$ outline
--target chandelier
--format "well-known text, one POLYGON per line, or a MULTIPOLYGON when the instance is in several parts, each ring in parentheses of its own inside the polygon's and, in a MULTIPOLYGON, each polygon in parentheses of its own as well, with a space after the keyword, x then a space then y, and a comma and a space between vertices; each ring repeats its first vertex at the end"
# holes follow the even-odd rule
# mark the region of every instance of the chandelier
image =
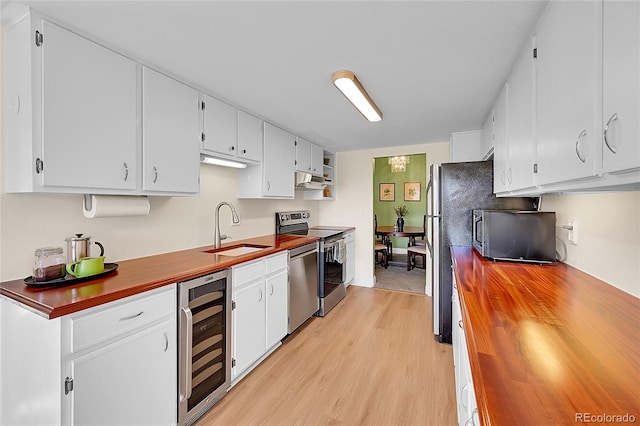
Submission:
POLYGON ((406 172, 406 166, 409 162, 409 156, 396 156, 388 158, 388 163, 391 167, 391 172, 393 173, 406 172))

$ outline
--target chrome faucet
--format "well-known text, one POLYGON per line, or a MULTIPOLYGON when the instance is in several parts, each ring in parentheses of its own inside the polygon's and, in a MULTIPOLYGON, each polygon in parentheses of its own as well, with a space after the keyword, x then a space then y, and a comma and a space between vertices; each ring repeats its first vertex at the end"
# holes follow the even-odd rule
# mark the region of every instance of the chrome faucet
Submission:
POLYGON ((227 205, 231 209, 232 213, 232 220, 234 224, 240 223, 240 219, 234 206, 227 202, 222 202, 218 204, 215 210, 214 240, 214 248, 219 248, 221 245, 221 241, 227 239, 232 238, 227 235, 221 235, 220 231, 219 218, 219 210, 223 205, 227 205))

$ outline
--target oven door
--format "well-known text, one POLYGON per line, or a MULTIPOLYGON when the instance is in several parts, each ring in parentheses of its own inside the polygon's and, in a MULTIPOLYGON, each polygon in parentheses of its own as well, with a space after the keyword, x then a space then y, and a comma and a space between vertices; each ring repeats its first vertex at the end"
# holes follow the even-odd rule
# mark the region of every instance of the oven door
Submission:
POLYGON ((346 275, 346 261, 347 263, 346 247, 344 238, 338 238, 323 242, 321 269, 319 288, 319 297, 323 298, 328 296, 337 288, 345 283, 346 275))

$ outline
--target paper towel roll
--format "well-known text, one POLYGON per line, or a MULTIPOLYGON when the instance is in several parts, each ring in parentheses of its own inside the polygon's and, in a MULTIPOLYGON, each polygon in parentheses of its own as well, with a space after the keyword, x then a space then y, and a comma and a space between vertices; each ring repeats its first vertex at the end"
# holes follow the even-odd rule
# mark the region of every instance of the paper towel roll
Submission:
POLYGON ((85 195, 83 206, 83 212, 85 217, 90 218, 111 217, 134 216, 139 216, 148 215, 150 211, 150 206, 148 198, 143 196, 125 196, 91 195, 85 195))

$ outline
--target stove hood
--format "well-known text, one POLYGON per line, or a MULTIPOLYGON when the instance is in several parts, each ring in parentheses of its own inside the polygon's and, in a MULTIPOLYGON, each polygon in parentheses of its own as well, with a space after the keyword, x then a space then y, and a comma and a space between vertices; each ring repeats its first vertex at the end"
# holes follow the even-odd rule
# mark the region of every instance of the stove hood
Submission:
POLYGON ((295 172, 295 190, 322 190, 328 185, 332 183, 330 180, 322 177, 311 175, 313 174, 302 172, 295 172))

